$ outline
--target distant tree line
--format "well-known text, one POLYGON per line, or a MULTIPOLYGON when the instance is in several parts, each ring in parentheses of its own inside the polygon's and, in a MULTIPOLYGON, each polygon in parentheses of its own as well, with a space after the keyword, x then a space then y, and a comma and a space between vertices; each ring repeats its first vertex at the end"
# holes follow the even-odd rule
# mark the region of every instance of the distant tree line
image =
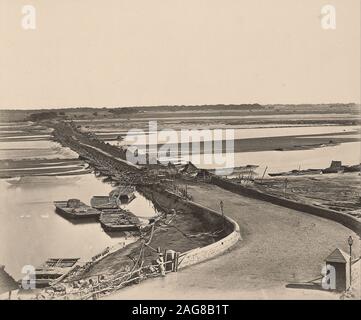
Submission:
POLYGON ((35 121, 48 120, 56 118, 58 116, 57 112, 53 111, 46 111, 42 112, 39 112, 30 114, 29 116, 29 120, 31 121, 35 121))

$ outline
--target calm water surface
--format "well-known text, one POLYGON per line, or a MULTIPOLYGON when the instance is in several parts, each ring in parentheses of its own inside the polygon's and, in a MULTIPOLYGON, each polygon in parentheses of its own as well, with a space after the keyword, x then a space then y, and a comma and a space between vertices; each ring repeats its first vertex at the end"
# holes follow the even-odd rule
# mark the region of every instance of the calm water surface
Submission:
MULTIPOLYGON (((234 166, 244 166, 250 164, 259 166, 256 172, 261 175, 267 166, 269 172, 275 172, 292 170, 300 168, 305 169, 314 168, 318 169, 328 167, 332 160, 339 160, 348 165, 353 165, 361 162, 361 142, 349 142, 334 146, 325 147, 306 150, 300 150, 278 151, 271 150, 267 151, 244 152, 229 153, 223 157, 233 160, 226 163, 225 167, 229 167, 233 163, 234 166)), ((344 137, 351 137, 355 138, 360 137, 359 126, 313 126, 309 127, 295 127, 235 129, 234 139, 243 139, 269 137, 296 136, 297 135, 309 136, 321 134, 332 134, 335 138, 341 133, 352 133, 344 137)), ((183 162, 191 161, 198 166, 204 168, 213 169, 221 166, 211 163, 207 163, 203 157, 196 154, 193 156, 185 155, 175 156, 171 160, 183 162)), ((139 135, 141 141, 146 141, 148 135, 139 135)), ((160 144, 164 143, 164 139, 160 133, 158 136, 160 144)), ((138 152, 145 152, 140 147, 138 152)), ((125 139, 121 144, 127 144, 125 139)), ((159 157, 165 156, 165 151, 159 157)), ((179 139, 181 137, 179 130, 178 132, 179 139)), ((181 142, 187 142, 184 140, 180 139, 181 142)), ((113 145, 118 143, 112 141, 113 145)), ((193 141, 200 141, 197 138, 193 141)), ((149 134, 154 137, 154 133, 149 134)))
MULTIPOLYGON (((27 264, 36 266, 41 264, 49 257, 80 257, 86 259, 91 257, 105 249, 106 247, 124 240, 124 238, 116 237, 111 237, 103 231, 99 223, 95 222, 79 224, 73 224, 55 212, 53 201, 71 198, 78 198, 89 205, 90 199, 93 195, 106 195, 113 189, 110 185, 104 183, 91 174, 76 177, 58 178, 52 183, 38 183, 36 178, 31 182, 16 186, 10 185, 4 179, 0 180, 0 264, 4 264, 8 272, 16 278, 21 278, 21 268, 27 264)), ((153 216, 155 212, 151 203, 137 193, 135 198, 127 207, 134 213, 142 217, 153 216)))

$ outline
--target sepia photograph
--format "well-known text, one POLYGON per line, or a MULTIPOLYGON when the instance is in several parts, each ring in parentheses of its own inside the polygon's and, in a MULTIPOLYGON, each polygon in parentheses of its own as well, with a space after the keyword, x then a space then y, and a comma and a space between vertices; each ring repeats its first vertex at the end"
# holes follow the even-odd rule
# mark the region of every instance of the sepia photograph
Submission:
POLYGON ((361 4, 359 0, 83 0, 0 0, 0 300, 140 300, 128 313, 137 316, 166 318, 172 315, 230 315, 228 300, 361 300, 361 4), (142 303, 150 300, 208 300, 207 304, 187 304, 172 308, 142 303))

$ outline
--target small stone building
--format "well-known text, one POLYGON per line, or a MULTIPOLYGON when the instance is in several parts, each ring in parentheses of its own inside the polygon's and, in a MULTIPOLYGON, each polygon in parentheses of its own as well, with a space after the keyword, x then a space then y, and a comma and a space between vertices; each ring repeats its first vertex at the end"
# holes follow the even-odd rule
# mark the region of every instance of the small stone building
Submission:
POLYGON ((336 278, 335 280, 336 284, 336 291, 344 291, 349 287, 350 283, 350 256, 339 248, 337 248, 325 259, 326 265, 329 265, 335 268, 335 272, 336 278))

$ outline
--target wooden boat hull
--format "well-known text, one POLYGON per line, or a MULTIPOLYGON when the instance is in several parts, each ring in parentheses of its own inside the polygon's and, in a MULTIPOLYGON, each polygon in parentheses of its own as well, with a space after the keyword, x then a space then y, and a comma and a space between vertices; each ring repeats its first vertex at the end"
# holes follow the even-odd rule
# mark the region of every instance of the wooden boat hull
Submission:
POLYGON ((108 196, 93 196, 90 202, 92 207, 98 210, 116 209, 120 207, 119 206, 116 200, 108 196))
POLYGON ((104 223, 101 222, 101 225, 104 230, 109 232, 113 232, 130 231, 139 231, 139 226, 137 225, 120 225, 114 226, 108 225, 104 223))
POLYGON ((54 204, 56 208, 56 212, 63 216, 67 218, 74 219, 94 218, 98 218, 100 216, 100 212, 96 209, 86 206, 85 205, 84 210, 80 211, 73 210, 73 208, 70 208, 66 207, 66 201, 55 201, 54 204))
POLYGON ((52 259, 48 259, 44 265, 40 267, 35 270, 35 288, 43 288, 48 287, 60 281, 72 271, 76 266, 79 258, 54 258, 52 259))
POLYGON ((140 220, 132 213, 128 211, 121 209, 116 210, 104 210, 100 216, 99 221, 102 227, 106 231, 139 231, 140 220))

